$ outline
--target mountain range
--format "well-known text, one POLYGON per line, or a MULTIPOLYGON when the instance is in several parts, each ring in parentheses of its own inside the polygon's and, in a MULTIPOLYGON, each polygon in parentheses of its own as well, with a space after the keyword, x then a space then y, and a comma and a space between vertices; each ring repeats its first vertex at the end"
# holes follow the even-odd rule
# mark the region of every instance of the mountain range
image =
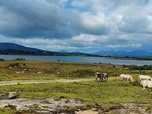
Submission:
POLYGON ((123 50, 119 51, 112 51, 114 50, 109 51, 105 51, 101 50, 94 53, 90 53, 74 52, 68 52, 65 50, 63 50, 59 52, 55 52, 43 50, 35 48, 28 47, 12 43, 0 43, 0 54, 23 54, 27 55, 25 54, 31 55, 29 54, 34 55, 97 55, 101 56, 99 55, 104 56, 152 56, 152 52, 150 52, 143 50, 139 50, 127 51, 123 50))
POLYGON ((108 51, 104 51, 100 50, 100 51, 93 53, 97 55, 102 55, 109 56, 107 55, 118 56, 152 56, 152 52, 150 52, 143 50, 139 50, 127 51, 123 50, 119 51, 112 51, 114 50, 108 51))

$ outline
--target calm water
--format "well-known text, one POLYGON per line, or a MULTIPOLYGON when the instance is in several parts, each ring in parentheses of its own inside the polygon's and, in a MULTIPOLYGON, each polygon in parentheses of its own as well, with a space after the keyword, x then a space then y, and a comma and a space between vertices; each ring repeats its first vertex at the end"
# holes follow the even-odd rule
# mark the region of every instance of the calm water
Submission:
POLYGON ((53 60, 57 61, 59 60, 61 61, 76 62, 80 62, 95 63, 108 63, 120 65, 152 65, 152 61, 136 60, 125 60, 117 59, 102 57, 83 57, 67 56, 32 56, 16 55, 0 55, 0 58, 4 58, 6 60, 12 60, 18 58, 25 58, 27 60, 51 60, 55 61, 53 60))

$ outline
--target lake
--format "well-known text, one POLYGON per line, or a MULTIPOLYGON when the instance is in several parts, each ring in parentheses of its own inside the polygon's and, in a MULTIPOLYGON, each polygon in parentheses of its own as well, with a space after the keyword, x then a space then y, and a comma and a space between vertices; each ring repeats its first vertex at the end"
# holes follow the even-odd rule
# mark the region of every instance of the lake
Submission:
POLYGON ((4 58, 6 60, 13 60, 17 58, 23 58, 27 60, 44 60, 59 61, 75 62, 80 62, 95 63, 109 63, 119 65, 140 65, 138 66, 145 65, 152 65, 152 61, 140 60, 126 60, 118 59, 103 57, 90 57, 74 56, 37 56, 21 55, 0 55, 0 58, 4 58))

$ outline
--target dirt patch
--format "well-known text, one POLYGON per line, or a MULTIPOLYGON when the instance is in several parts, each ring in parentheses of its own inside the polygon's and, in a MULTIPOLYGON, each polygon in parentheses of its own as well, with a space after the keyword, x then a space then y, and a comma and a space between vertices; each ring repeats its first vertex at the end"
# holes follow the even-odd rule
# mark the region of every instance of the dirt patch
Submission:
POLYGON ((11 85, 24 84, 32 84, 45 83, 49 83, 60 82, 64 82, 62 83, 66 82, 64 83, 76 82, 87 81, 91 81, 95 79, 72 79, 74 80, 70 79, 60 79, 58 80, 19 80, 5 81, 0 81, 0 86, 11 85))

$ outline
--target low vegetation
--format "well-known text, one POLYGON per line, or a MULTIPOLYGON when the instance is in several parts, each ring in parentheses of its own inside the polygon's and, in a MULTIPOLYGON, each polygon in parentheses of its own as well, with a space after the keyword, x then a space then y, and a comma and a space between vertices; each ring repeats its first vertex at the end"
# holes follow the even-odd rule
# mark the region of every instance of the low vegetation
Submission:
POLYGON ((152 65, 144 65, 142 66, 132 65, 128 67, 132 70, 152 70, 152 65))
POLYGON ((0 61, 4 61, 4 59, 2 58, 0 58, 0 61))

